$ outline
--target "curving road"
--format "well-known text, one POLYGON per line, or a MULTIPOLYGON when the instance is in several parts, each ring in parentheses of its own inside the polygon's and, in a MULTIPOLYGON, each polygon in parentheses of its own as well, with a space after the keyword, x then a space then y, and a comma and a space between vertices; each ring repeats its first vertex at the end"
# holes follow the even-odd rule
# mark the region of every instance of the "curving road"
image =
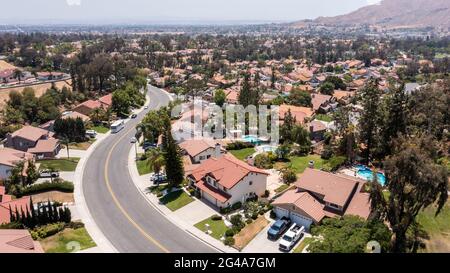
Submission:
POLYGON ((198 252, 203 253, 216 251, 210 247, 173 224, 157 211, 142 195, 132 182, 128 167, 128 157, 131 146, 130 139, 135 133, 135 126, 150 109, 155 109, 168 104, 169 100, 168 94, 159 89, 149 86, 149 93, 150 99, 149 110, 145 110, 139 114, 137 118, 126 123, 125 129, 108 137, 99 144, 87 161, 83 175, 83 193, 90 212, 97 225, 112 244, 119 252, 147 253, 164 252, 172 252, 181 253, 198 252))

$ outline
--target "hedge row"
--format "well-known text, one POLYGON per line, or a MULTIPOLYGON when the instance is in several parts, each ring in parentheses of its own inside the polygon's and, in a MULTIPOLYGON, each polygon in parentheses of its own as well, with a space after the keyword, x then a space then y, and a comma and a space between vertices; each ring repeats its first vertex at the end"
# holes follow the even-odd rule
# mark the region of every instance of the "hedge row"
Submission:
POLYGON ((65 181, 59 182, 52 182, 49 181, 38 184, 34 184, 30 186, 23 188, 20 193, 17 194, 17 197, 21 197, 21 196, 34 194, 51 191, 57 191, 69 193, 73 193, 74 191, 74 186, 72 182, 65 181))

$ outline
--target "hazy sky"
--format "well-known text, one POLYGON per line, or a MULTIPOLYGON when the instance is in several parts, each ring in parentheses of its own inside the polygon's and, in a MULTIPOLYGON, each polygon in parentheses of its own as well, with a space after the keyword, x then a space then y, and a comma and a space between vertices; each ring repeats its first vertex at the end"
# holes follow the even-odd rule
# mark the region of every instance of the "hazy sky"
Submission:
POLYGON ((377 2, 379 0, 27 0, 13 1, 1 0, 1 6, 3 11, 0 17, 0 22, 15 23, 48 22, 107 23, 125 23, 179 21, 200 21, 204 22, 225 21, 289 21, 315 18, 319 16, 332 16, 347 13, 363 6, 377 2))

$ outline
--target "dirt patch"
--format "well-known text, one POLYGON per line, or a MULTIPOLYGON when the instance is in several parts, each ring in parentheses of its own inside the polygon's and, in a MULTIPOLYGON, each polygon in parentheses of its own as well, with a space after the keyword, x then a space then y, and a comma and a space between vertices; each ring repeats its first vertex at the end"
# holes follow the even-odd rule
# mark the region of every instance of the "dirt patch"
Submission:
MULTIPOLYGON (((13 91, 15 91, 22 92, 26 87, 11 87, 13 88, 10 88, 0 89, 0 111, 6 103, 6 102, 9 98, 9 94, 13 91)), ((35 91, 36 97, 40 97, 41 96, 45 93, 47 89, 51 88, 52 84, 53 83, 46 83, 42 84, 38 84, 29 86, 26 86, 33 88, 35 91)), ((67 81, 63 81, 55 82, 55 86, 59 89, 63 88, 65 86, 71 90, 71 80, 65 80, 67 81)))
POLYGON ((426 245, 426 247, 425 252, 432 253, 450 253, 450 234, 439 234, 441 235, 436 235, 430 236, 430 240, 425 241, 426 245))
POLYGON ((269 224, 269 222, 264 216, 260 216, 254 221, 250 224, 244 227, 238 234, 234 236, 235 241, 235 245, 234 245, 237 249, 241 250, 262 230, 269 224))
POLYGON ((52 201, 57 201, 63 203, 72 203, 74 202, 74 198, 73 193, 67 193, 56 191, 50 191, 48 192, 36 194, 31 195, 33 202, 34 203, 45 202, 49 200, 52 201))

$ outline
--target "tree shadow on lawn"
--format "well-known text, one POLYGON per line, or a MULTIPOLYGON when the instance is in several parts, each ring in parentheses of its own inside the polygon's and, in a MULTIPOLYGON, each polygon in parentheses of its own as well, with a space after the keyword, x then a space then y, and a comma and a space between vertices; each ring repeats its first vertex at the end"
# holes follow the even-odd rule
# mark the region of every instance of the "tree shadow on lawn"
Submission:
POLYGON ((160 197, 160 202, 165 205, 168 203, 169 203, 178 199, 184 192, 183 190, 176 190, 178 191, 174 191, 167 194, 161 198, 160 197))

